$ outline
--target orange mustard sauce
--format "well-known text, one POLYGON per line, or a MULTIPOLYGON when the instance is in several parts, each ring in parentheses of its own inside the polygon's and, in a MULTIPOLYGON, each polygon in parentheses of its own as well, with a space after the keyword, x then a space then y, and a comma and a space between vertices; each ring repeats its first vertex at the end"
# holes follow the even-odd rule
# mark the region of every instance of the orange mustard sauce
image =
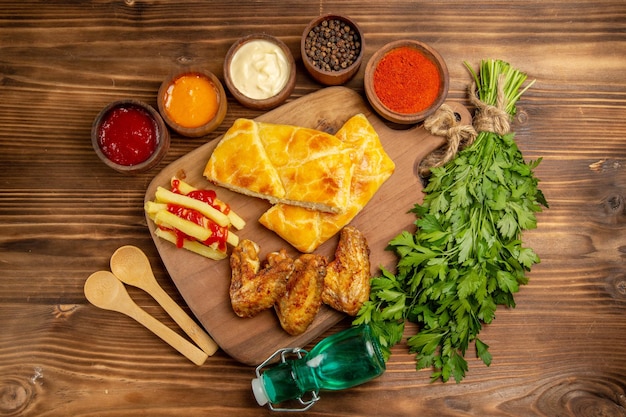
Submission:
POLYGON ((181 126, 187 128, 193 128, 201 126, 210 121, 217 113, 219 101, 217 90, 212 82, 207 78, 201 74, 192 73, 181 76, 174 80, 168 88, 164 96, 164 108, 169 118, 181 126))

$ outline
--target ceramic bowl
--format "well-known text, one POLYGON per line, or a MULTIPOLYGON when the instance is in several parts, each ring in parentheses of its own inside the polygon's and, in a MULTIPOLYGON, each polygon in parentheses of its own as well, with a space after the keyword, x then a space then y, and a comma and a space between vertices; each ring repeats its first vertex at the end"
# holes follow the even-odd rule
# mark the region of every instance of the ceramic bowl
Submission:
POLYGON ((281 104, 291 95, 296 83, 296 66, 294 58, 290 50, 285 43, 273 36, 266 34, 251 34, 236 41, 230 48, 225 57, 224 64, 224 78, 226 86, 235 99, 244 106, 252 109, 265 110, 276 107, 281 104))
POLYGON ((99 158, 109 167, 119 172, 127 174, 137 174, 147 171, 157 165, 168 152, 170 144, 170 136, 167 127, 157 111, 149 105, 138 100, 128 99, 113 102, 104 107, 92 123, 91 136, 92 145, 99 158))
MULTIPOLYGON (((367 64, 364 77, 364 87, 368 101, 378 114, 389 121, 399 124, 415 124, 422 121, 437 110, 445 100, 448 94, 449 82, 449 75, 446 63, 439 53, 434 49, 426 44, 415 40, 398 40, 388 44, 376 51, 367 64), (382 60, 390 53, 402 47, 407 47, 415 50, 434 64, 435 69, 439 76, 439 82, 435 93, 433 93, 433 101, 425 108, 419 111, 413 112, 401 112, 391 108, 383 102, 377 93, 374 84, 374 75, 382 60)), ((420 91, 410 92, 415 98, 419 95, 420 91)), ((407 77, 406 73, 401 76, 407 77)))
POLYGON ((179 134, 188 137, 199 137, 204 136, 218 128, 224 119, 227 111, 227 99, 222 83, 212 72, 202 69, 189 68, 178 71, 167 77, 162 83, 158 91, 157 102, 160 114, 169 127, 179 134), (203 112, 209 107, 214 108, 212 117, 205 116, 203 112), (180 89, 186 94, 175 95, 175 89, 180 89), (195 83, 186 82, 186 80, 195 80, 195 83), (213 104, 207 106, 209 100, 213 104), (190 119, 197 115, 198 119, 190 119), (183 115, 184 120, 178 115, 183 115))
POLYGON ((356 22, 347 17, 334 14, 327 14, 313 19, 304 30, 301 40, 301 53, 304 66, 313 79, 322 84, 327 85, 339 85, 344 84, 350 80, 358 71, 362 62, 365 48, 363 34, 356 22), (353 40, 358 43, 358 47, 353 50, 354 54, 349 58, 352 63, 345 67, 346 58, 339 58, 335 63, 335 68, 328 69, 314 63, 320 60, 313 57, 319 50, 319 47, 312 48, 309 41, 309 35, 317 32, 318 28, 325 30, 329 22, 338 21, 352 28, 357 39, 353 40))

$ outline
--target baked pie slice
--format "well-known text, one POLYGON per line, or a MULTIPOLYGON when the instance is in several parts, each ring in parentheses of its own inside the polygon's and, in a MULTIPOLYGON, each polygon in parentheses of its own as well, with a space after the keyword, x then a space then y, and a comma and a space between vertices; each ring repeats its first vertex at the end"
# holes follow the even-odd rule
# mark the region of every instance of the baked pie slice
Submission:
POLYGON ((310 253, 348 224, 365 206, 375 194, 383 183, 391 176, 395 169, 395 165, 382 146, 378 135, 369 121, 363 114, 357 114, 348 120, 335 135, 355 154, 354 169, 351 180, 349 198, 345 210, 341 213, 330 213, 282 203, 273 206, 260 217, 259 222, 280 236, 301 252, 310 253))
POLYGON ((247 119, 237 119, 214 150, 204 170, 204 177, 217 185, 248 195, 269 200, 272 204, 283 203, 325 212, 340 213, 345 212, 350 196, 350 190, 355 156, 353 148, 348 146, 334 135, 308 128, 259 122, 247 119))

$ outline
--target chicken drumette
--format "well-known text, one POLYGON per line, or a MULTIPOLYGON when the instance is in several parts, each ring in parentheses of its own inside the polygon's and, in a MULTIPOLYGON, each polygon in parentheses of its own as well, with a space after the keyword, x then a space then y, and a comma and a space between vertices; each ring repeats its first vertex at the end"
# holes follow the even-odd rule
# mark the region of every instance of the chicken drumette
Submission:
POLYGON ((370 290, 370 252, 366 239, 359 230, 351 226, 347 226, 342 229, 339 242, 335 254, 335 259, 327 266, 322 297, 324 303, 337 310, 355 316, 365 301, 369 298, 370 290))
POLYGON ((260 269, 259 250, 258 244, 244 238, 233 250, 230 260, 232 273, 231 277, 230 294, 231 304, 234 311, 239 317, 252 317, 262 311, 271 307, 285 294, 287 282, 294 268, 294 261, 283 251, 270 253, 267 257, 264 266, 260 269))
POLYGON ((239 317, 252 317, 264 310, 274 306, 282 328, 291 335, 297 335, 303 333, 313 321, 323 302, 336 310, 355 316, 369 296, 370 290, 370 273, 369 248, 365 238, 359 230, 353 227, 347 226, 341 232, 339 242, 335 252, 335 259, 329 264, 326 257, 312 254, 303 254, 294 260, 288 256, 284 249, 279 252, 269 253, 262 268, 259 258, 259 248, 257 244, 244 238, 234 250, 230 259, 232 274, 230 289, 230 296, 233 309, 239 317))
POLYGON ((276 302, 275 309, 282 327, 286 332, 292 335, 297 335, 303 333, 313 321, 322 304, 322 291, 327 261, 325 257, 311 254, 305 254, 294 260, 294 269, 287 284, 287 292, 276 302))

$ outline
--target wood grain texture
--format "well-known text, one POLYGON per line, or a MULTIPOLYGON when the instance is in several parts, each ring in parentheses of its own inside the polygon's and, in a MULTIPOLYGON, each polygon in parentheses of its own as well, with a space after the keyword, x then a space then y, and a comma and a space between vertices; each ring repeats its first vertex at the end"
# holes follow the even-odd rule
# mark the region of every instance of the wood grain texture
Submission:
MULTIPOLYGON (((507 60, 538 81, 522 98, 514 127, 517 141, 528 159, 544 158, 537 172, 551 208, 540 214, 538 228, 525 234, 526 245, 533 247, 543 260, 529 275, 530 283, 516 296, 517 308, 497 310, 497 319, 480 334, 495 358, 488 368, 469 355, 470 371, 462 384, 429 383, 429 371, 415 372, 413 358, 402 344, 395 347, 385 375, 349 391, 326 393, 306 416, 626 416, 626 77, 626 4, 622 1, 472 1, 329 1, 303 3, 296 1, 180 1, 61 1, 4 1, 0 10, 0 416, 144 416, 271 415, 256 405, 249 387, 254 368, 239 363, 220 351, 198 368, 131 319, 90 306, 81 292, 85 279, 94 271, 107 268, 110 255, 121 245, 133 244, 146 251, 161 286, 190 313, 165 268, 147 230, 142 205, 146 189, 158 170, 134 177, 121 176, 99 162, 88 137, 92 120, 107 102, 127 96, 155 104, 158 85, 171 70, 186 64, 199 64, 221 76, 223 55, 238 37, 255 32, 268 32, 282 39, 299 59, 299 37, 308 20, 324 12, 342 13, 354 17, 366 34, 365 62, 382 44, 402 38, 415 38, 433 45, 447 61, 451 82, 449 99, 465 103, 469 76, 462 63, 493 57, 507 60)), ((224 132, 237 117, 258 117, 264 113, 245 109, 229 98, 230 108, 223 126, 206 139, 186 139, 175 135, 162 168, 224 132)), ((131 294, 138 304, 172 328, 176 326, 148 295, 131 287, 131 294)), ((300 64, 292 101, 320 89, 300 64)), ((362 94, 363 68, 346 86, 362 94)), ((350 324, 344 320, 320 335, 315 341, 350 324)))

